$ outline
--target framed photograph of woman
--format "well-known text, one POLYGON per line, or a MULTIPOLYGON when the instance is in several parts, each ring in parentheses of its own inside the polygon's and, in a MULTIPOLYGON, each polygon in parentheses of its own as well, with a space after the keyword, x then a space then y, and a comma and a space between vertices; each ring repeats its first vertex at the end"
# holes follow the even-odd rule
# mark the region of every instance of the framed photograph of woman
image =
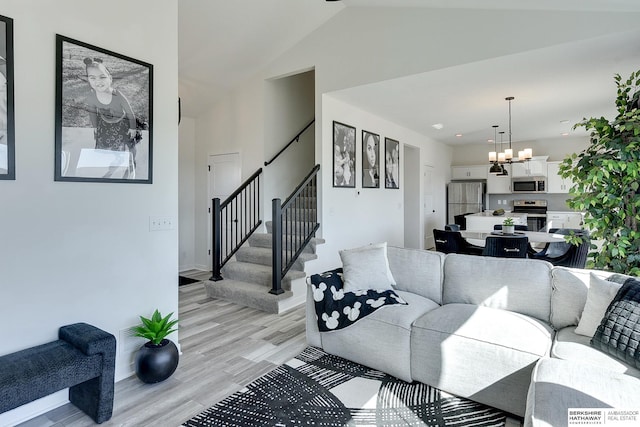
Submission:
POLYGON ((333 120, 333 144, 334 148, 333 171, 333 187, 340 187, 355 188, 355 170, 356 158, 355 154, 356 138, 356 128, 333 120))
POLYGON ((363 130, 362 133, 362 188, 379 188, 379 159, 380 135, 363 130))
POLYGON ((13 21, 11 18, 0 16, 0 180, 15 180, 15 150, 14 95, 14 74, 13 45, 13 21))
POLYGON ((394 189, 399 189, 399 142, 389 138, 385 138, 385 188, 394 189))
POLYGON ((152 171, 153 65, 63 36, 56 35, 56 117, 55 140, 55 181, 68 181, 128 183, 152 183, 152 171))

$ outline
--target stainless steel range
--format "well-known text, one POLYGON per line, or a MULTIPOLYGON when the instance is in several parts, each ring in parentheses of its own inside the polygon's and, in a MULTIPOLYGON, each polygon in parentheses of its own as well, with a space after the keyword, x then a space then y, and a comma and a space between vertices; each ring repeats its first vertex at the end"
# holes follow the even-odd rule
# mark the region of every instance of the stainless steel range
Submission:
POLYGON ((545 228, 546 224, 547 200, 513 200, 513 212, 520 213, 527 213, 527 223, 529 231, 539 231, 545 228))

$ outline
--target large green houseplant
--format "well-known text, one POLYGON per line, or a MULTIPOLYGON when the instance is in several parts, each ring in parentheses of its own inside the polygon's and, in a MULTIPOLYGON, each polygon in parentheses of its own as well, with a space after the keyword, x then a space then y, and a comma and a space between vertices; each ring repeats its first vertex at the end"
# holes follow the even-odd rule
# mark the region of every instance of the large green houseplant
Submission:
POLYGON ((573 183, 567 204, 573 209, 586 212, 584 222, 593 239, 603 242, 599 248, 593 244, 591 249, 598 249, 590 252, 589 267, 636 275, 640 273, 640 132, 640 112, 638 100, 640 95, 640 70, 635 72, 625 81, 617 73, 614 79, 617 86, 617 95, 615 103, 617 108, 617 116, 611 121, 603 117, 584 119, 573 128, 583 127, 590 132, 590 145, 580 153, 569 155, 562 162, 559 169, 562 177, 570 179, 573 183))

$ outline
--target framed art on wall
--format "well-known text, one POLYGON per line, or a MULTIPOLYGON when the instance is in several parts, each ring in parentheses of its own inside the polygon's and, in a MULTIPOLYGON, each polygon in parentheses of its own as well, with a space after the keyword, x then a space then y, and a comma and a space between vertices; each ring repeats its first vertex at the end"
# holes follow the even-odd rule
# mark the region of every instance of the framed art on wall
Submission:
POLYGON ((395 189, 399 189, 399 170, 400 166, 399 161, 399 142, 389 138, 385 138, 385 188, 395 189))
POLYGON ((379 188, 379 159, 380 135, 363 130, 362 133, 362 188, 379 188))
POLYGON ((355 173, 356 155, 355 148, 355 128, 350 126, 333 120, 333 142, 334 146, 333 173, 333 187, 340 187, 355 188, 355 173))
POLYGON ((14 74, 13 45, 13 21, 11 18, 0 16, 0 180, 15 180, 15 131, 14 108, 14 74))
POLYGON ((152 167, 153 65, 66 37, 56 35, 56 90, 55 181, 66 181, 130 183, 152 183, 152 167))

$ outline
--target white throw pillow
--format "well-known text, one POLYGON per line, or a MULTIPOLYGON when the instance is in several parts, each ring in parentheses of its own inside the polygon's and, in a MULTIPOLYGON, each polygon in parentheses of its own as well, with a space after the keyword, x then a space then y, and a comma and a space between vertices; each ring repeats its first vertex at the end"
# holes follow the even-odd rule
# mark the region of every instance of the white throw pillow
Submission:
POLYGON ((601 278, 590 272, 590 284, 587 296, 587 300, 577 327, 574 333, 590 337, 593 337, 605 314, 606 310, 622 285, 618 283, 608 281, 601 278))
POLYGON ((387 255, 387 242, 346 250, 343 250, 339 252, 343 265, 343 278, 344 284, 343 288, 345 292, 353 292, 366 289, 383 290, 392 290, 396 284, 389 267, 387 255))

